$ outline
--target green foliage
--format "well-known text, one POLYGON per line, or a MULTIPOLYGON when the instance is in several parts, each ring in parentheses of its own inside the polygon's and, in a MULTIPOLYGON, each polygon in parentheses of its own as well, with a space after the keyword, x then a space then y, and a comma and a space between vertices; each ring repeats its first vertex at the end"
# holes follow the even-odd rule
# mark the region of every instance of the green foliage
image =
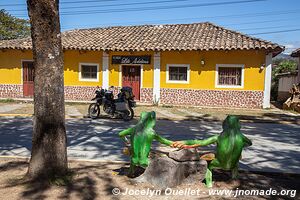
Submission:
POLYGON ((11 103, 16 101, 13 99, 8 99, 10 98, 6 99, 0 99, 0 103, 11 103))
POLYGON ((70 185, 72 182, 75 174, 73 173, 75 172, 69 171, 66 175, 62 176, 56 176, 58 175, 52 176, 49 177, 49 182, 51 185, 62 186, 70 185))
POLYGON ((297 70, 297 62, 293 60, 282 60, 277 66, 274 70, 273 72, 275 76, 279 73, 294 72, 297 70))
POLYGON ((19 38, 23 38, 29 36, 30 36, 30 24, 28 20, 22 19, 17 18, 11 15, 6 11, 3 9, 1 9, 0 12, 0 40, 6 40, 19 38))
POLYGON ((173 108, 173 106, 171 105, 162 105, 163 108, 173 108))

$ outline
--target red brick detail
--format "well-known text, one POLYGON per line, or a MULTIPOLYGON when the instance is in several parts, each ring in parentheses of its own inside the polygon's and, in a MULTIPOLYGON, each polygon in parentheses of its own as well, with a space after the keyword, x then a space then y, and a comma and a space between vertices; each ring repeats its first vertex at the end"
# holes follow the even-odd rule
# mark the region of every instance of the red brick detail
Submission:
POLYGON ((197 106, 220 107, 226 107, 247 108, 262 108, 263 98, 263 91, 249 91, 227 90, 206 90, 184 89, 170 89, 162 88, 160 92, 160 103, 170 105, 188 105, 197 106))
POLYGON ((151 88, 141 88, 140 101, 142 103, 153 103, 153 89, 151 88))
POLYGON ((11 84, 0 84, 0 97, 3 98, 22 98, 23 96, 23 85, 11 84))
MULTIPOLYGON (((68 100, 80 100, 84 101, 86 100, 88 101, 95 97, 95 92, 97 88, 92 86, 65 86, 65 99, 68 100)), ((117 98, 118 93, 119 93, 121 88, 119 87, 114 87, 113 91, 114 97, 115 98, 117 98)))
MULTIPOLYGON (((200 106, 223 107, 251 108, 262 108, 263 98, 263 91, 249 91, 227 90, 204 90, 182 89, 172 89, 162 88, 160 94, 160 103, 170 105, 183 105, 200 106)), ((65 86, 65 100, 91 100, 95 95, 96 87, 80 86, 65 86)), ((15 84, 0 84, 0 98, 23 98, 23 86, 15 84)), ((153 88, 141 88, 140 102, 145 103, 153 103, 153 88)), ((120 87, 115 87, 114 93, 116 99, 120 90, 120 87)))
POLYGON ((64 89, 65 95, 65 99, 68 100, 75 100, 73 101, 80 100, 84 101, 86 100, 90 100, 95 97, 96 86, 65 86, 64 89))

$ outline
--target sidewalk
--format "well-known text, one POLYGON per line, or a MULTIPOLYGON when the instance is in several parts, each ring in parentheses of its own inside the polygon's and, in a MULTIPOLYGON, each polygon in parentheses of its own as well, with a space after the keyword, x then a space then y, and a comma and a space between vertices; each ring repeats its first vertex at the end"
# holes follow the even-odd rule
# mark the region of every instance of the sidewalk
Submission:
MULTIPOLYGON (((300 114, 289 111, 281 110, 277 108, 266 109, 268 110, 258 109, 249 110, 243 109, 204 108, 194 107, 181 107, 151 106, 139 105, 134 109, 135 112, 135 116, 138 117, 142 111, 155 111, 158 119, 171 120, 204 121, 223 121, 228 114, 240 116, 241 121, 245 122, 266 123, 284 123, 300 124, 300 114)), ((33 116, 33 102, 10 102, 8 103, 0 103, 0 116, 33 116)), ((66 111, 66 118, 83 118, 87 117, 89 103, 66 103, 65 109, 66 111)), ((107 117, 101 109, 101 116, 105 118, 107 117)))

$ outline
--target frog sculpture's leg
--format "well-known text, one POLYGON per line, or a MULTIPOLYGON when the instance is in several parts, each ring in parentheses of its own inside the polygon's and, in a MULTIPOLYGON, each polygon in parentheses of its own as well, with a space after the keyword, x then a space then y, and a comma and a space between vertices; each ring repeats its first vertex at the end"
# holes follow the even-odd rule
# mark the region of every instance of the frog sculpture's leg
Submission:
POLYGON ((130 150, 131 162, 129 173, 129 176, 134 176, 136 172, 138 166, 144 168, 146 168, 149 164, 149 159, 148 157, 151 149, 152 141, 156 140, 163 144, 167 145, 171 145, 172 141, 166 139, 158 135, 153 129, 155 125, 156 121, 156 115, 154 111, 150 112, 142 112, 139 122, 132 128, 127 129, 119 133, 119 135, 123 140, 124 142, 129 143, 129 140, 125 137, 130 134, 130 142, 131 146, 130 150))
MULTIPOLYGON (((128 138, 127 140, 126 136, 133 134, 135 130, 134 128, 129 128, 125 130, 124 130, 119 133, 119 137, 121 137, 121 138, 125 143, 129 143, 128 138)), ((132 156, 131 157, 131 159, 129 171, 129 176, 133 176, 133 175, 135 171, 135 167, 137 167, 133 164, 132 160, 132 156)), ((133 155, 131 154, 134 152, 130 152, 130 155, 133 155)))
POLYGON ((238 164, 243 148, 247 146, 251 146, 252 144, 251 140, 250 140, 240 132, 240 124, 239 119, 235 116, 228 116, 223 123, 223 132, 219 136, 215 136, 204 140, 188 140, 176 142, 173 143, 172 146, 175 147, 185 148, 190 146, 194 147, 194 145, 199 146, 205 146, 213 143, 217 143, 217 150, 216 159, 212 160, 208 166, 206 177, 206 187, 212 187, 212 170, 216 168, 220 168, 224 170, 231 170, 232 174, 232 178, 238 178, 238 164))
POLYGON ((238 163, 231 171, 232 175, 232 179, 237 179, 239 175, 238 170, 238 163))
POLYGON ((130 164, 130 166, 128 176, 129 177, 134 177, 135 171, 136 171, 136 167, 133 163, 132 161, 130 164))
POLYGON ((205 177, 206 186, 208 187, 212 187, 212 170, 216 168, 221 168, 221 166, 218 160, 216 159, 215 159, 211 161, 208 166, 205 177))
MULTIPOLYGON (((208 187, 212 187, 212 170, 215 169, 222 169, 222 166, 220 162, 216 159, 213 160, 209 163, 205 177, 206 185, 208 187)), ((238 177, 238 165, 235 166, 235 167, 231 169, 232 177, 232 179, 237 179, 238 177)))

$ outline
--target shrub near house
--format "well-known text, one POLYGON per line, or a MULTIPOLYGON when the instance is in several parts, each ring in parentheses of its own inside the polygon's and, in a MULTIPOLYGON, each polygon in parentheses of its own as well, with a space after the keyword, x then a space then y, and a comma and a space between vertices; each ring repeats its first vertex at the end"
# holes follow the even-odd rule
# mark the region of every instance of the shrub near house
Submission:
MULTIPOLYGON (((233 107, 254 108, 269 107, 271 75, 271 63, 272 57, 283 51, 283 47, 273 43, 255 38, 208 23, 189 24, 129 26, 74 30, 62 33, 62 40, 64 52, 65 99, 78 100, 89 100, 93 95, 95 86, 99 85, 103 87, 114 86, 118 89, 123 86, 132 86, 137 100, 147 103, 159 102, 165 104, 189 105, 223 107, 233 107)), ((32 62, 32 47, 30 38, 14 40, 0 41, 0 97, 9 98, 16 98, 31 97, 33 93, 34 69, 32 62)))

